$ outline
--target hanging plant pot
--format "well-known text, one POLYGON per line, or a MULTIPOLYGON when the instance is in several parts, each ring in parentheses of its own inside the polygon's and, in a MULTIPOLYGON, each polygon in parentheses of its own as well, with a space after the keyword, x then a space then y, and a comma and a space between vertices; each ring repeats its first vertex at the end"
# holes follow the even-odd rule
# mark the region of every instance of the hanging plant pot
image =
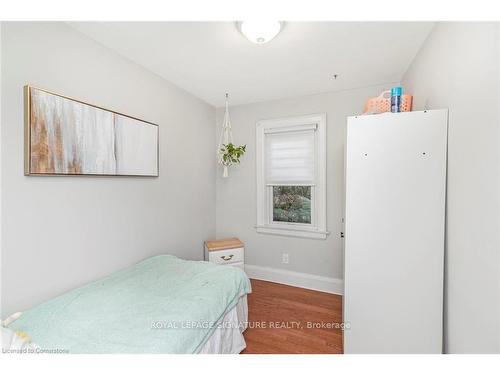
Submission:
POLYGON ((243 156, 246 150, 246 145, 234 146, 232 139, 232 135, 230 119, 229 112, 228 99, 228 95, 226 92, 225 114, 219 143, 218 150, 219 158, 218 156, 219 163, 223 165, 223 173, 222 177, 227 179, 228 175, 228 167, 232 165, 240 163, 240 157, 243 156))
POLYGON ((240 157, 243 156, 246 150, 246 145, 235 146, 231 143, 223 144, 219 151, 221 156, 221 164, 224 166, 223 171, 223 178, 228 178, 228 167, 232 165, 240 163, 240 157))

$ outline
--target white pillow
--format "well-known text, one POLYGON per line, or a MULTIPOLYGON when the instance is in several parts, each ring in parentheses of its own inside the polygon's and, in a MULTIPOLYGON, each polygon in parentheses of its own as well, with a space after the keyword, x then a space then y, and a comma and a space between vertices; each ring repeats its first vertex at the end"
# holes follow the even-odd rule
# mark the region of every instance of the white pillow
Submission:
POLYGON ((11 323, 19 318, 22 314, 22 312, 17 312, 11 315, 7 318, 1 322, 1 326, 6 327, 11 324, 11 323))

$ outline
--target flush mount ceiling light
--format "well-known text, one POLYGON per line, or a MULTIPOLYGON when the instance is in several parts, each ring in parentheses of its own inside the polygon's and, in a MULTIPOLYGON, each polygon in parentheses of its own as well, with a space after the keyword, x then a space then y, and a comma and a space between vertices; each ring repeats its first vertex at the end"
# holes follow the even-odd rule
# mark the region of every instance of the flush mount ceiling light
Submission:
POLYGON ((241 22, 237 22, 237 26, 243 35, 253 43, 262 44, 266 43, 273 39, 282 29, 282 22, 278 21, 243 21, 241 22))

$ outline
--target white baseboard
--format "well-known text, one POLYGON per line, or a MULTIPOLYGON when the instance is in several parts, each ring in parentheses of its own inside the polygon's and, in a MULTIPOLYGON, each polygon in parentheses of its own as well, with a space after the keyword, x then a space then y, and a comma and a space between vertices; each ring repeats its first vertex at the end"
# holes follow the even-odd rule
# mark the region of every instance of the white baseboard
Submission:
POLYGON ((245 264, 245 271, 249 278, 279 283, 287 285, 320 291, 334 294, 343 295, 343 281, 339 279, 291 271, 273 268, 245 264))

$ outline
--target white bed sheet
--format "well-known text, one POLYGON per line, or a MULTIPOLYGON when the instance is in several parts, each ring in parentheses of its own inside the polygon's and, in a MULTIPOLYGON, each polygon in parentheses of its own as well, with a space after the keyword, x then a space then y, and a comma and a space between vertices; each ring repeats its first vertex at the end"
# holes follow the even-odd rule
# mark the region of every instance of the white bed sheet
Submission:
POLYGON ((224 317, 220 325, 215 330, 211 336, 202 348, 199 354, 237 354, 246 348, 246 343, 243 336, 243 332, 247 328, 248 322, 248 312, 247 295, 243 295, 239 300, 236 306, 231 309, 224 317))

